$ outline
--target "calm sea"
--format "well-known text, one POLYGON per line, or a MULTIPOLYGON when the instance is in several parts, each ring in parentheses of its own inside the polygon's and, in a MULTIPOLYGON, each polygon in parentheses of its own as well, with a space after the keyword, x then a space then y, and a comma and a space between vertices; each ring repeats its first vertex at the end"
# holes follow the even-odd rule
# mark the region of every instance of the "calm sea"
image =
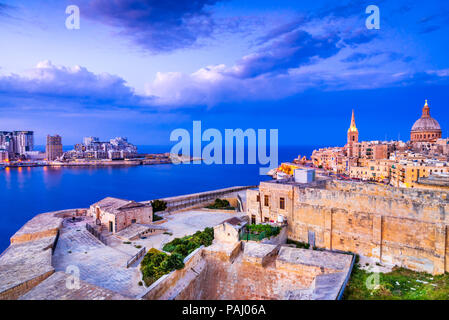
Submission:
MULTIPOLYGON (((183 165, 159 165, 130 167, 78 168, 53 168, 45 167, 9 169, 0 170, 0 253, 9 245, 9 238, 27 221, 37 214, 45 212, 73 208, 84 208, 108 196, 140 201, 149 200, 165 197, 192 193, 240 185, 257 185, 260 181, 270 179, 266 176, 259 176, 259 165, 203 165, 187 164, 183 165)), ((291 161, 300 154, 310 156, 314 147, 279 147, 279 162, 291 161)), ((165 147, 139 146, 139 152, 165 152, 170 149, 165 147)))

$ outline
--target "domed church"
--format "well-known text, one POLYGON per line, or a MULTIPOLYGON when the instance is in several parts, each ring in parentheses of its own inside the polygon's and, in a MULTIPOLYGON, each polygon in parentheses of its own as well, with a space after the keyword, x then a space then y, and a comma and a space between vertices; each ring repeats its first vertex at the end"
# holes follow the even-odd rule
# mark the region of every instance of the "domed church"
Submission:
POLYGON ((430 115, 430 108, 426 100, 423 108, 423 112, 421 118, 416 121, 411 130, 411 142, 436 142, 436 140, 442 137, 442 131, 440 126, 437 120, 433 119, 430 115))

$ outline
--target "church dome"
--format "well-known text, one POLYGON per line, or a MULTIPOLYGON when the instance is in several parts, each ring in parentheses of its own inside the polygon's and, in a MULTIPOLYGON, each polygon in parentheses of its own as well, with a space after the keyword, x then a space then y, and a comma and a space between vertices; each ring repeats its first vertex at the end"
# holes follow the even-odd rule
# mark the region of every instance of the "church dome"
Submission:
POLYGON ((433 118, 429 117, 430 118, 421 118, 416 121, 412 128, 412 131, 440 131, 441 129, 440 125, 439 125, 438 121, 433 118))
POLYGON ((411 142, 430 142, 434 143, 435 142, 442 137, 442 131, 440 126, 437 120, 436 120, 430 116, 430 108, 426 100, 423 110, 421 118, 416 121, 413 126, 411 130, 411 142))
POLYGON ((413 126, 411 131, 414 132, 418 132, 437 131, 441 131, 441 128, 437 120, 436 120, 430 116, 430 108, 428 105, 427 100, 426 100, 421 118, 416 121, 413 126))

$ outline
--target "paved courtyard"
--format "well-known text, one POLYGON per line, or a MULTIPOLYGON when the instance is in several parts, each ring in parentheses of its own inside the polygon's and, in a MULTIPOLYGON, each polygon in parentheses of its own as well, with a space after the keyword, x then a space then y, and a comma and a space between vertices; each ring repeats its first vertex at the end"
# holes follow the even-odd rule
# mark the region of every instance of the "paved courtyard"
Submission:
POLYGON ((133 297, 139 294, 144 288, 137 285, 141 278, 140 272, 136 266, 128 268, 126 268, 126 261, 132 257, 132 253, 127 254, 105 245, 98 240, 87 231, 85 227, 85 221, 75 222, 75 224, 65 219, 53 258, 53 265, 56 271, 66 271, 67 267, 72 266, 79 268, 80 274, 80 279, 92 284, 114 291, 126 296, 133 297))
POLYGON ((236 213, 233 211, 210 211, 199 209, 194 209, 173 214, 166 217, 168 221, 158 225, 167 229, 167 234, 161 234, 149 236, 147 239, 141 239, 132 241, 132 244, 125 244, 121 241, 116 241, 112 246, 118 250, 125 252, 128 250, 136 251, 134 245, 138 245, 145 246, 147 249, 154 248, 161 250, 164 244, 176 238, 180 238, 194 233, 199 230, 201 231, 207 227, 213 227, 228 219, 237 215, 244 215, 241 213, 236 213))
POLYGON ((146 247, 147 250, 153 247, 161 250, 163 245, 177 237, 182 237, 194 233, 207 227, 212 227, 236 215, 234 211, 210 211, 198 209, 183 212, 175 213, 166 217, 167 222, 157 225, 166 228, 170 234, 159 234, 127 243, 113 236, 109 238, 110 245, 106 246, 87 231, 85 227, 86 217, 81 221, 73 222, 67 219, 63 221, 63 225, 53 258, 52 263, 56 271, 66 271, 68 266, 76 266, 80 272, 80 279, 87 282, 116 292, 129 297, 134 297, 140 294, 145 288, 138 285, 141 278, 138 262, 126 269, 126 262, 139 251, 139 246, 146 247))

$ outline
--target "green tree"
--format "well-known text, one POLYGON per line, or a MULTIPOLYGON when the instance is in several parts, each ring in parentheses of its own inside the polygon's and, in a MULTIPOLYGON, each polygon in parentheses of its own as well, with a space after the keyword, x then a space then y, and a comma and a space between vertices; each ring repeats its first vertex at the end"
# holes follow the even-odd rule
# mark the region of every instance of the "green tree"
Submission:
POLYGON ((151 202, 153 209, 153 213, 161 211, 165 211, 167 207, 167 203, 165 201, 161 200, 155 200, 151 202))

